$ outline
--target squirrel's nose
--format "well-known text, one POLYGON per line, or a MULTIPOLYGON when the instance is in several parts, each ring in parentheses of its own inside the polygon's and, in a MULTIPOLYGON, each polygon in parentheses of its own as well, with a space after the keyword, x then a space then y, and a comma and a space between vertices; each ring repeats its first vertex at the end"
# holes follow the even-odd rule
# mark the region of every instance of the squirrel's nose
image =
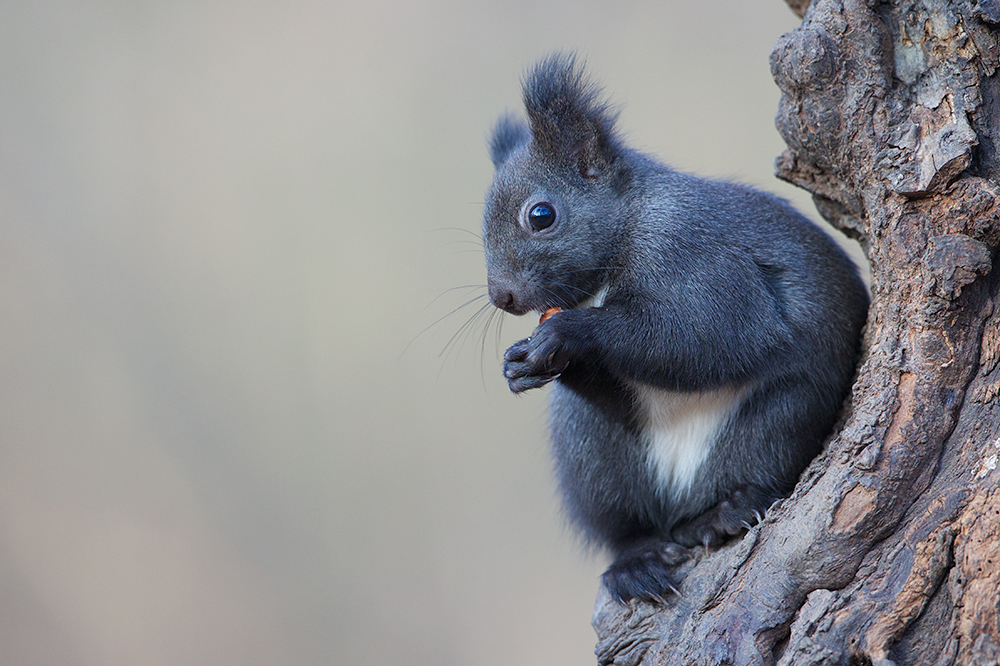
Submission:
POLYGON ((516 309, 515 302, 515 297, 512 291, 508 289, 499 288, 495 289, 491 288, 489 292, 490 299, 493 305, 498 308, 509 312, 516 309))
POLYGON ((496 307, 505 311, 517 314, 521 314, 513 288, 511 284, 505 280, 499 279, 489 280, 488 290, 490 301, 496 307))

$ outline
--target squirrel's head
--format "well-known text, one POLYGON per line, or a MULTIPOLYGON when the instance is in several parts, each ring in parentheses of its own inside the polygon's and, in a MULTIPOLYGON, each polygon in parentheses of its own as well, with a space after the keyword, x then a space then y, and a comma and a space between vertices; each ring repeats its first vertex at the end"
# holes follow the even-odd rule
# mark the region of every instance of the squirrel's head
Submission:
POLYGON ((508 114, 499 118, 488 145, 496 173, 486 201, 483 236, 485 245, 490 299, 495 306, 517 315, 553 307, 572 308, 586 300, 604 286, 623 232, 625 199, 629 186, 629 171, 625 151, 614 130, 617 113, 603 98, 600 88, 588 80, 572 54, 555 54, 537 63, 523 81, 523 97, 529 123, 508 114))

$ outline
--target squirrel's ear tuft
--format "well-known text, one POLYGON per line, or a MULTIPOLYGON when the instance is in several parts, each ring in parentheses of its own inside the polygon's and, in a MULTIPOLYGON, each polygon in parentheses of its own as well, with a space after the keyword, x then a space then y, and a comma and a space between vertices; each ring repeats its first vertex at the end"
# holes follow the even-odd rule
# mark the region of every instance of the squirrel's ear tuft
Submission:
POLYGON ((495 168, 499 168, 516 148, 528 142, 530 135, 529 129, 523 121, 510 113, 505 113, 497 121, 491 134, 489 142, 490 157, 495 168))
POLYGON ((531 128, 531 136, 542 154, 557 160, 577 160, 581 175, 587 178, 597 177, 613 162, 620 149, 614 127, 618 113, 604 98, 602 89, 587 78, 574 53, 555 53, 537 63, 526 75, 523 84, 523 97, 531 128))

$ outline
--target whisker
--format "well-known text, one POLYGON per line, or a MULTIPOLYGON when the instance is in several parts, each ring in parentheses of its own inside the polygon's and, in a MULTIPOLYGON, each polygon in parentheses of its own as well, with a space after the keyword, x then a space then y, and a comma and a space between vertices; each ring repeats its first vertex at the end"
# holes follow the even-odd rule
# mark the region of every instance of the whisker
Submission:
POLYGON ((625 267, 619 266, 599 266, 595 267, 591 267, 561 271, 567 274, 582 272, 591 272, 611 270, 625 270, 625 267))
POLYGON ((481 235, 468 229, 463 228, 459 227, 440 227, 438 228, 430 229, 429 232, 458 231, 472 236, 481 244, 483 240, 481 235))
MULTIPOLYGON (((471 328, 474 324, 488 308, 492 307, 492 303, 485 303, 464 323, 456 330, 438 356, 447 358, 461 336, 466 332, 466 337, 471 328)), ((461 347, 459 347, 458 352, 461 352, 461 347)))
MULTIPOLYGON (((440 317, 430 324, 425 327, 416 334, 404 348, 401 352, 397 360, 402 358, 413 344, 423 335, 449 317, 471 304, 488 296, 484 293, 469 299, 460 305, 440 317)), ((457 289, 472 288, 477 285, 465 285, 467 286, 456 287, 448 290, 444 293, 457 289)), ((482 309, 492 304, 488 303, 479 308, 482 309)), ((441 293, 435 300, 445 294, 441 293)))
MULTIPOLYGON (((420 332, 423 333, 431 327, 436 325, 448 317, 454 314, 463 308, 477 301, 487 297, 487 294, 481 294, 468 300, 464 303, 460 305, 438 319, 422 331, 420 332)), ((487 303, 482 306, 480 310, 492 304, 487 303)))
POLYGON ((550 287, 545 288, 548 295, 554 296, 558 295, 552 289, 560 289, 566 296, 571 298, 574 290, 588 297, 593 297, 595 294, 585 289, 567 283, 559 282, 553 282, 550 287))
MULTIPOLYGON (((467 343, 472 339, 476 331, 483 325, 487 327, 496 310, 483 307, 471 319, 457 343, 453 348, 455 351, 455 363, 457 366, 458 358, 462 353, 467 343)), ((481 375, 485 377, 481 362, 481 375)))
POLYGON ((488 316, 482 332, 480 346, 480 364, 481 378, 484 389, 486 388, 485 371, 485 348, 486 340, 488 336, 490 327, 494 321, 499 321, 501 326, 503 321, 503 312, 498 309, 494 309, 488 316), (499 319, 497 318, 499 314, 499 319))
MULTIPOLYGON (((480 284, 470 284, 468 285, 462 285, 449 288, 444 290, 432 299, 424 308, 425 310, 442 297, 452 292, 460 290, 484 289, 486 288, 486 285, 480 284)), ((465 306, 461 305, 458 309, 465 306)))
POLYGON ((482 247, 482 243, 480 241, 465 239, 455 239, 457 240, 445 241, 438 246, 442 248, 451 245, 471 245, 475 247, 477 251, 481 251, 482 247))
POLYGON ((498 324, 495 335, 495 353, 499 358, 501 355, 501 345, 503 325, 507 319, 501 315, 498 320, 498 324))

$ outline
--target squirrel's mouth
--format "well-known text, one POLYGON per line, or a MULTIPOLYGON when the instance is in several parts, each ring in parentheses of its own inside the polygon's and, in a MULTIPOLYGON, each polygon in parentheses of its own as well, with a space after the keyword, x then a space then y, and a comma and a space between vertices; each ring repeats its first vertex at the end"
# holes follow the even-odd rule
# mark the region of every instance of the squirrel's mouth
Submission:
POLYGON ((567 309, 581 310, 596 307, 602 307, 609 291, 609 285, 605 284, 598 289, 593 295, 589 296, 575 305, 569 308, 564 308, 560 306, 551 306, 549 307, 543 306, 534 309, 540 316, 539 324, 543 322, 556 312, 567 309))

